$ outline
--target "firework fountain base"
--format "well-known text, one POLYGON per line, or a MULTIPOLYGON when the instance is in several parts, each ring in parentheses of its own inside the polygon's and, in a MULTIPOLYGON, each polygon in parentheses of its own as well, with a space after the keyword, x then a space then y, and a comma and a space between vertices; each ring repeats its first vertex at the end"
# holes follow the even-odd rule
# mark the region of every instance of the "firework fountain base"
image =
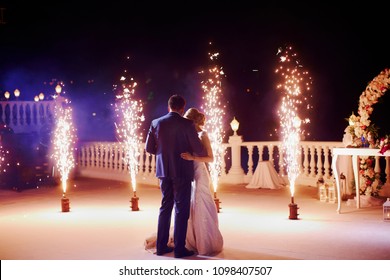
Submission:
POLYGON ((69 200, 65 195, 64 193, 63 196, 61 200, 61 206, 62 212, 69 212, 70 210, 70 204, 69 200))
POLYGON ((134 193, 133 198, 132 196, 130 203, 131 201, 131 207, 132 211, 139 211, 138 200, 139 202, 139 197, 136 196, 136 192, 134 190, 134 193))
POLYGON ((289 205, 290 212, 289 219, 296 220, 298 219, 298 209, 299 209, 297 205, 297 204, 294 203, 294 197, 291 197, 291 203, 289 205))
POLYGON ((220 201, 218 197, 217 199, 217 195, 215 191, 214 194, 214 200, 216 207, 218 213, 219 213, 221 208, 220 205, 221 202, 220 201))

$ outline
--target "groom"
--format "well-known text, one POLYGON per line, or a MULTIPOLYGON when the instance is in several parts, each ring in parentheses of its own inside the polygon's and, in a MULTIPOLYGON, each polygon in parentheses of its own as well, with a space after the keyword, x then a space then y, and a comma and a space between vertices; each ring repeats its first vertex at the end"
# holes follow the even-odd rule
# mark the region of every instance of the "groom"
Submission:
POLYGON ((202 156, 206 156, 206 151, 199 138, 194 125, 193 121, 183 118, 184 111, 186 103, 185 99, 179 95, 172 95, 168 101, 168 114, 165 115, 152 121, 147 135, 145 148, 148 153, 156 155, 156 176, 160 181, 160 187, 162 194, 162 199, 159 211, 156 250, 156 255, 162 255, 174 251, 175 258, 180 258, 190 256, 195 253, 186 249, 185 244, 187 229, 187 225, 190 213, 191 183, 194 178, 194 170, 193 161, 188 161, 181 158, 181 153, 189 151, 192 154, 196 154, 202 156), (174 248, 168 247, 171 218, 173 207, 175 207, 174 226, 174 248))

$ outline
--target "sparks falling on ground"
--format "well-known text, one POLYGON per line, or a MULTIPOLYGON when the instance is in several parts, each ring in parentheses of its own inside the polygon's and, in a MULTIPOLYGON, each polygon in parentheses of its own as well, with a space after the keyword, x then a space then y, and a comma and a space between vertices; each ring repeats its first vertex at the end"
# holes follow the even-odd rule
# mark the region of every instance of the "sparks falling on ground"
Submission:
POLYGON ((9 164, 6 164, 7 157, 8 151, 6 151, 1 142, 1 136, 0 138, 0 174, 2 173, 6 173, 8 165, 9 164))
POLYGON ((206 117, 206 121, 205 128, 209 136, 214 157, 214 161, 208 164, 210 175, 215 194, 217 192, 218 180, 221 173, 222 163, 224 162, 223 155, 224 150, 222 144, 224 135, 223 124, 223 118, 225 114, 224 107, 221 101, 222 94, 221 87, 221 80, 224 73, 221 67, 217 66, 215 63, 218 57, 219 53, 209 53, 209 57, 212 64, 207 73, 202 73, 206 75, 206 79, 202 81, 202 89, 204 93, 203 98, 204 102, 202 106, 206 117))
POLYGON ((67 187, 67 182, 71 169, 75 166, 74 151, 74 147, 76 136, 74 127, 72 121, 72 108, 65 103, 56 102, 55 109, 56 126, 54 132, 54 140, 53 138, 54 150, 53 157, 55 161, 56 165, 61 177, 62 186, 63 192, 63 196, 65 196, 67 187))
POLYGON ((305 93, 310 90, 311 80, 307 71, 304 71, 302 66, 297 59, 297 53, 291 53, 293 47, 288 47, 284 49, 279 49, 277 54, 280 58, 280 66, 275 71, 280 77, 282 82, 276 86, 282 95, 281 105, 278 112, 280 119, 280 125, 282 141, 282 153, 284 156, 284 163, 286 167, 290 188, 291 197, 294 198, 295 186, 295 182, 300 172, 300 158, 301 152, 299 142, 304 132, 303 125, 309 123, 309 119, 303 117, 311 107, 308 102, 309 98, 305 96, 305 93))
POLYGON ((140 131, 141 122, 144 121, 143 110, 143 106, 141 101, 135 99, 135 90, 137 83, 131 78, 128 85, 126 77, 122 76, 121 79, 121 88, 119 89, 113 88, 117 92, 116 95, 115 111, 118 122, 115 123, 116 128, 116 132, 119 142, 123 143, 124 153, 123 161, 128 167, 131 181, 131 185, 135 196, 136 192, 136 176, 139 168, 140 144, 142 140, 142 134, 140 131))
MULTIPOLYGON (((5 176, 1 174, 4 173, 6 173, 9 166, 9 164, 7 163, 9 155, 9 151, 4 148, 6 147, 3 147, 2 135, 0 135, 0 176, 5 176)), ((5 128, 5 125, 4 126, 5 128)))

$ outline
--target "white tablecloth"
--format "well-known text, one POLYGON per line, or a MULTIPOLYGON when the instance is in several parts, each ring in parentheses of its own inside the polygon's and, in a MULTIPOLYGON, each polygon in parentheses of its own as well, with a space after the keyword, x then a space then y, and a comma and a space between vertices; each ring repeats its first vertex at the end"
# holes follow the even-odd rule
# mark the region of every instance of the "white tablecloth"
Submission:
POLYGON ((270 161, 262 161, 258 163, 258 164, 252 178, 250 182, 246 187, 247 188, 258 188, 277 189, 282 188, 286 186, 286 182, 279 175, 270 161))

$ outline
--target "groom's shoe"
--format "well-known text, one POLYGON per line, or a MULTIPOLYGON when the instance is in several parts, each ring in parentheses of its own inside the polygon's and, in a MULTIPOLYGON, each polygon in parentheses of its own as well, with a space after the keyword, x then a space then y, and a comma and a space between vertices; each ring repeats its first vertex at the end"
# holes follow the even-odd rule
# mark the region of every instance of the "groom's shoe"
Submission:
POLYGON ((156 253, 158 256, 159 256, 169 253, 173 252, 173 248, 171 247, 167 247, 161 250, 157 250, 156 253))
POLYGON ((194 255, 194 251, 189 251, 191 250, 184 249, 183 251, 177 252, 175 250, 174 257, 177 258, 181 258, 190 256, 194 255))

